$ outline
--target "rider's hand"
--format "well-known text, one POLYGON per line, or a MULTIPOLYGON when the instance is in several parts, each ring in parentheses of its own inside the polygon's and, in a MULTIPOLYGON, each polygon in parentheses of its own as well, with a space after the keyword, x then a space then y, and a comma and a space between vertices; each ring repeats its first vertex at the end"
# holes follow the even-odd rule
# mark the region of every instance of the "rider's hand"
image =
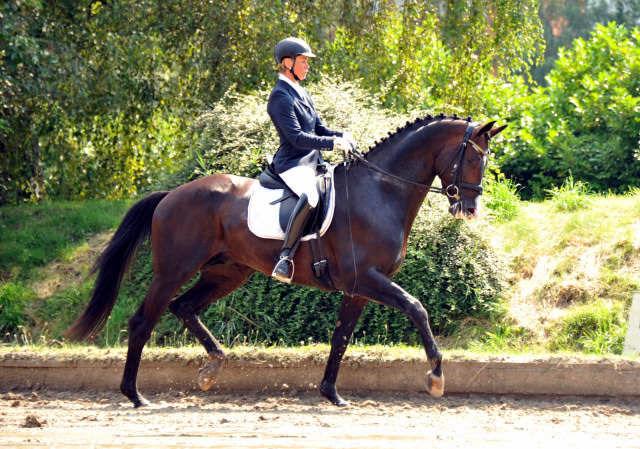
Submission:
POLYGON ((335 136, 334 139, 334 148, 343 151, 347 157, 351 152, 353 148, 351 144, 348 140, 343 137, 339 137, 335 136))
POLYGON ((343 132, 343 138, 345 138, 351 145, 354 150, 357 149, 357 143, 353 135, 349 132, 343 132))

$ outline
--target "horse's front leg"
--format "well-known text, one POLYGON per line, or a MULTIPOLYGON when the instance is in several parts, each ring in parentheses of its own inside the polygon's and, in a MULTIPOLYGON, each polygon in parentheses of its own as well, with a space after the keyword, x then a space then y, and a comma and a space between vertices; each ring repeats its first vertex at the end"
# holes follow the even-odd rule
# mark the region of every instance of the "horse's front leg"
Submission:
POLYGON ((438 349, 429 325, 427 312, 420 301, 405 291, 376 269, 369 269, 362 278, 356 289, 357 294, 370 299, 376 302, 396 308, 409 317, 417 327, 426 352, 427 358, 433 370, 427 374, 425 382, 427 390, 433 397, 440 397, 444 392, 444 378, 441 365, 442 355, 438 349))
POLYGON ((349 406, 348 402, 338 395, 335 385, 341 361, 346 350, 355 327, 363 311, 369 300, 365 298, 357 296, 351 297, 344 293, 336 327, 331 340, 331 350, 321 385, 320 386, 320 393, 335 405, 340 407, 349 406))

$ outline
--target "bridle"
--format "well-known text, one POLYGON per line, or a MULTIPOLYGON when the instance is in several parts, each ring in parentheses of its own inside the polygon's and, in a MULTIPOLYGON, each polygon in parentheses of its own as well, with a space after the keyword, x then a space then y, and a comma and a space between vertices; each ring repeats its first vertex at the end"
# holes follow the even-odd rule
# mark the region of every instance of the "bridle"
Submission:
MULTIPOLYGON (((488 158, 490 155, 488 147, 486 151, 481 148, 470 138, 474 129, 481 124, 476 122, 471 122, 467 127, 461 143, 446 165, 442 174, 444 174, 454 159, 459 155, 459 160, 454 169, 454 181, 445 188, 439 188, 409 180, 393 174, 376 165, 365 159, 363 155, 354 148, 350 153, 351 155, 366 166, 392 179, 428 190, 428 192, 441 193, 446 195, 450 198, 456 199, 456 204, 460 204, 466 200, 482 194, 483 188, 481 184, 472 184, 461 181, 461 168, 463 163, 466 146, 470 144, 484 156, 488 158), (459 188, 458 186, 476 190, 477 194, 468 196, 463 198, 459 198, 459 188)), ((357 283, 357 266, 351 220, 347 171, 345 170, 344 175, 348 221, 353 262, 354 271, 355 275, 350 295, 353 296, 357 283)), ((483 167, 483 174, 486 167, 486 162, 483 167)), ((442 178, 441 174, 436 173, 441 180, 442 178)), ((346 159, 344 164, 347 165, 346 159)))
MULTIPOLYGON (((458 163, 454 165, 453 182, 447 186, 442 188, 431 186, 406 179, 388 172, 382 168, 365 159, 363 155, 355 149, 351 153, 355 159, 363 163, 368 167, 390 178, 426 189, 430 192, 443 194, 451 198, 455 199, 457 203, 461 202, 482 194, 483 190, 483 186, 479 184, 473 184, 461 181, 463 160, 467 145, 470 145, 488 159, 490 155, 488 148, 484 150, 472 140, 470 138, 473 132, 481 123, 473 122, 467 126, 461 143, 449 160, 442 173, 436 173, 440 179, 454 160, 459 157, 458 163), (460 198, 460 187, 477 191, 477 193, 460 198)), ((483 167, 483 174, 486 167, 486 162, 483 167)))

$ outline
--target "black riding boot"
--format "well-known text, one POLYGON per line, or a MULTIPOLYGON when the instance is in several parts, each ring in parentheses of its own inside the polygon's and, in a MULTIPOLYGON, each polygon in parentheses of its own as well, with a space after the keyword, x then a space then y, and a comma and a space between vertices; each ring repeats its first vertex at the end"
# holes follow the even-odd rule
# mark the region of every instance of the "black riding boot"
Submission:
POLYGON ((310 215, 314 208, 309 205, 306 194, 302 194, 291 215, 286 229, 285 236, 279 259, 272 273, 272 277, 287 283, 291 282, 294 270, 293 258, 301 237, 303 230, 310 215))

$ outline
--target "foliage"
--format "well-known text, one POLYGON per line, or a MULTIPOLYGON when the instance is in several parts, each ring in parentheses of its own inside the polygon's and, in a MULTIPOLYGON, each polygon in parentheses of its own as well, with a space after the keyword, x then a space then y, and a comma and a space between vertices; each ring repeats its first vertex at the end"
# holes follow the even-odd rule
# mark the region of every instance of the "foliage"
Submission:
MULTIPOLYGON (((279 144, 276 133, 266 111, 269 90, 242 94, 230 89, 215 107, 201 115, 195 122, 191 131, 196 145, 192 163, 194 167, 192 176, 198 177, 215 173, 231 173, 256 178, 266 165, 267 156, 275 153, 279 144)), ((314 99, 314 103, 325 125, 332 129, 352 131, 361 148, 370 145, 402 121, 405 116, 388 111, 372 103, 365 92, 354 83, 338 83, 325 80, 320 82, 307 85, 306 87, 314 99)), ((325 152, 324 156, 327 161, 335 163, 339 161, 339 154, 325 152)))
POLYGON ((547 191, 552 202, 558 210, 565 211, 574 211, 582 207, 588 206, 592 204, 589 194, 591 193, 589 187, 585 184, 579 181, 574 181, 572 174, 570 173, 568 178, 566 178, 561 187, 555 187, 547 191))
POLYGON ((446 213, 446 202, 443 197, 429 200, 437 204, 431 207, 423 207, 412 231, 406 264, 396 278, 397 282, 417 297, 422 299, 426 308, 429 312, 432 327, 440 333, 447 334, 453 332, 463 318, 468 317, 494 319, 501 315, 499 300, 505 287, 505 268, 492 248, 488 245, 486 237, 479 228, 473 227, 451 217, 446 213))
POLYGON ((640 3, 636 0, 545 0, 540 2, 540 17, 544 30, 544 39, 546 46, 543 61, 535 65, 531 71, 531 76, 539 85, 546 85, 545 78, 553 66, 560 50, 571 45, 572 41, 581 38, 586 39, 597 24, 606 24, 612 21, 630 28, 640 24, 640 3))
POLYGON ((584 352, 588 354, 621 354, 627 329, 624 308, 620 303, 607 304, 600 301, 579 307, 572 311, 556 329, 552 338, 551 346, 552 350, 566 349, 584 352))
POLYGON ((513 352, 520 353, 532 349, 534 339, 530 330, 508 320, 500 320, 495 324, 491 325, 489 329, 481 329, 482 333, 475 339, 469 342, 468 347, 473 350, 477 351, 497 353, 508 353, 513 352))
POLYGON ((526 69, 541 49, 541 31, 532 0, 486 1, 439 9, 433 2, 380 2, 373 0, 328 2, 252 0, 232 0, 224 2, 184 2, 176 0, 69 1, 8 0, 1 8, 3 23, 0 32, 0 77, 3 108, 0 117, 0 144, 9 157, 1 159, 0 205, 48 197, 58 198, 133 197, 157 185, 159 177, 184 169, 182 160, 191 142, 184 137, 194 117, 215 106, 232 85, 239 94, 269 89, 274 69, 272 54, 274 43, 288 35, 298 35, 308 40, 319 57, 313 64, 322 69, 311 73, 310 79, 318 81, 327 76, 363 80, 363 88, 378 101, 401 108, 424 107, 478 109, 483 100, 476 95, 476 85, 494 73, 502 77, 514 70, 526 69))
POLYGON ((26 310, 31 301, 36 299, 35 293, 26 285, 19 283, 12 283, 0 284, 0 340, 4 340, 5 335, 13 335, 18 333, 21 326, 30 324, 26 316, 26 310))
POLYGON ((0 9, 0 97, 1 101, 0 116, 0 192, 0 204, 15 203, 25 200, 42 198, 44 194, 44 183, 41 162, 41 155, 37 137, 34 133, 34 122, 39 112, 38 105, 52 87, 47 85, 47 66, 55 61, 47 49, 38 41, 37 36, 43 27, 42 6, 38 0, 12 0, 4 2, 0 9))
MULTIPOLYGON (((640 70, 640 28, 628 30, 620 25, 596 26, 588 41, 577 39, 570 50, 562 51, 548 77, 548 87, 534 89, 528 93, 521 80, 509 85, 494 86, 494 97, 490 104, 496 104, 499 95, 506 98, 510 105, 507 112, 513 125, 505 131, 505 143, 497 148, 497 163, 503 173, 523 187, 522 194, 524 198, 543 197, 546 190, 563 183, 570 173, 575 179, 587 184, 596 192, 624 192, 629 186, 640 186, 640 148, 638 138, 640 131, 640 80, 636 75, 640 70)), ((490 114, 498 114, 496 107, 490 114)))
POLYGON ((542 29, 536 10, 536 3, 529 0, 502 2, 483 1, 477 2, 450 2, 440 3, 409 0, 398 6, 398 2, 364 2, 365 7, 350 7, 344 15, 353 19, 338 26, 333 40, 328 43, 326 68, 331 67, 331 72, 362 80, 365 88, 377 94, 384 104, 402 109, 410 105, 454 112, 478 113, 483 107, 483 99, 476 95, 477 89, 492 77, 505 78, 516 71, 529 69, 543 49, 542 29))
POLYGON ((507 178, 501 172, 497 176, 488 178, 485 183, 483 195, 483 205, 487 208, 492 219, 502 221, 507 221, 512 219, 517 216, 520 210, 522 202, 518 194, 519 185, 507 178))

